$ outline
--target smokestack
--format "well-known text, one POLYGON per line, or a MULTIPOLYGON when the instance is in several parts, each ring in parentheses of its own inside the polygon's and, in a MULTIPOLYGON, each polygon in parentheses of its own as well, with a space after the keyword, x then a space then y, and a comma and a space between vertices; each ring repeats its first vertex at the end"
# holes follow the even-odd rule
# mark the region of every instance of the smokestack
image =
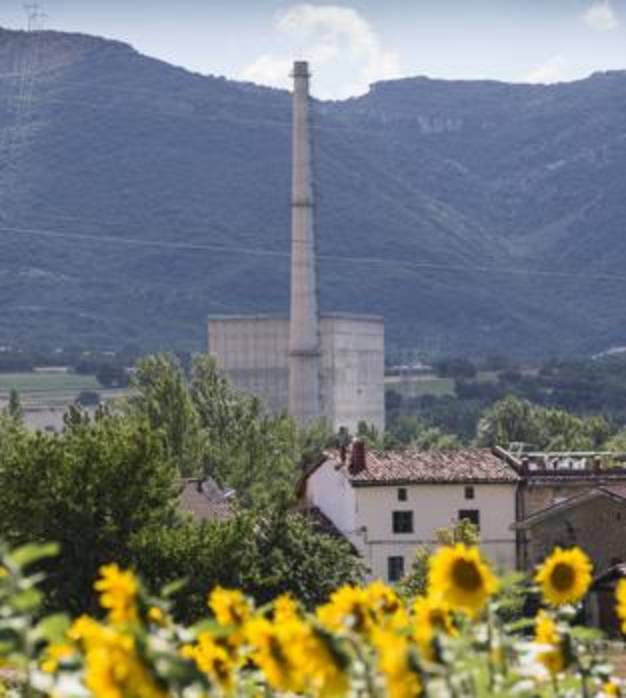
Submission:
POLYGON ((320 376, 320 344, 317 251, 315 229, 315 204, 313 191, 309 123, 309 74, 307 62, 295 62, 292 75, 294 80, 293 112, 292 212, 291 292, 289 350, 289 412, 299 424, 305 424, 321 417, 320 376))

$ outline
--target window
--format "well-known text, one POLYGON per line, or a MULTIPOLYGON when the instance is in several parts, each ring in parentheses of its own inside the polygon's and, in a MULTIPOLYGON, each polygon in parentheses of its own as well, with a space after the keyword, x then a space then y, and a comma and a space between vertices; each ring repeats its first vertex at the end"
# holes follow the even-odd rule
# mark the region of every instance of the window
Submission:
POLYGON ((403 487, 402 488, 398 488, 397 495, 398 501, 407 501, 407 489, 403 487))
POLYGON ((413 533, 413 511, 394 511, 392 515, 392 525, 394 533, 413 533))
POLYGON ((466 486, 465 489, 465 499, 473 500, 475 498, 475 494, 474 487, 472 486, 466 486))
POLYGON ((476 525, 479 530, 480 528, 480 514, 479 510, 469 509, 464 509, 458 511, 458 521, 467 520, 476 525))
POLYGON ((401 556, 389 556, 388 559, 388 582, 396 582, 400 580, 404 575, 404 558, 401 556))

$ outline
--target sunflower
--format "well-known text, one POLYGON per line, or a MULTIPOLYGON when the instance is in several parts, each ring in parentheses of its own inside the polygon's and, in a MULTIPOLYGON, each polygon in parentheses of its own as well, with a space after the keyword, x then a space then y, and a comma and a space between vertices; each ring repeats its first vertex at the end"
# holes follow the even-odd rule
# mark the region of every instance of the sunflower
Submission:
POLYGON ((219 625, 224 627, 231 626, 241 626, 251 615, 251 608, 250 604, 242 592, 238 590, 234 590, 224 589, 218 586, 210 593, 208 601, 208 606, 212 610, 219 625))
POLYGON ((622 622, 622 632, 626 634, 626 580, 622 579, 618 583, 616 590, 616 598, 617 602, 616 607, 616 612, 619 618, 622 622))
POLYGON ((100 602, 103 608, 108 609, 110 622, 117 624, 123 624, 135 621, 137 617, 136 602, 139 586, 137 579, 132 572, 120 569, 116 563, 100 567, 100 577, 93 586, 100 594, 100 602))
POLYGON ((410 646, 408 638, 385 630, 376 629, 373 634, 373 643, 378 655, 378 669, 384 680, 387 698, 419 698, 423 692, 420 677, 410 657, 410 646))
POLYGON ((343 629, 349 629, 366 636, 370 633, 375 624, 368 593, 365 589, 349 586, 345 586, 340 588, 331 595, 329 602, 319 607, 316 612, 318 621, 327 629, 333 631, 339 631, 343 629))
POLYGON ((498 590, 499 585, 498 580, 482 557, 477 547, 468 547, 461 543, 457 545, 442 547, 431 557, 429 565, 428 584, 430 595, 443 601, 454 611, 461 611, 473 617, 477 616, 481 612, 490 596, 498 590))
POLYGON ((535 578, 535 582, 540 585, 544 600, 548 605, 559 606, 580 601, 585 595, 591 583, 592 564, 583 551, 576 547, 568 550, 563 550, 557 547, 538 569, 535 578))
POLYGON ((226 692, 230 692, 234 687, 237 664, 226 643, 208 632, 199 633, 196 645, 184 645, 181 649, 181 656, 194 661, 199 670, 208 675, 211 680, 226 692))
POLYGON ((608 698, 615 697, 619 698, 622 694, 621 692, 620 685, 613 677, 602 684, 600 695, 608 697, 608 698))
POLYGON ((541 651, 538 656, 539 661, 546 667, 551 674, 557 674, 563 670, 565 666, 565 661, 564 654, 562 650, 562 642, 554 621, 545 611, 540 610, 535 620, 535 642, 547 648, 541 651))
MULTIPOLYGON (((286 621, 274 625, 264 617, 259 616, 252 619, 245 625, 246 638, 251 648, 251 659, 263 672, 269 684, 277 691, 290 692, 301 692, 304 687, 301 674, 297 665, 293 664, 287 651, 288 643, 298 641, 298 636, 291 629, 292 622, 286 621)), ((292 624, 299 625, 299 621, 295 620, 292 624)))
POLYGON ((448 605, 439 598, 431 596, 425 597, 417 597, 413 605, 414 625, 414 636, 421 650, 428 659, 432 661, 436 658, 433 643, 437 634, 452 635, 456 632, 453 624, 453 620, 448 605))

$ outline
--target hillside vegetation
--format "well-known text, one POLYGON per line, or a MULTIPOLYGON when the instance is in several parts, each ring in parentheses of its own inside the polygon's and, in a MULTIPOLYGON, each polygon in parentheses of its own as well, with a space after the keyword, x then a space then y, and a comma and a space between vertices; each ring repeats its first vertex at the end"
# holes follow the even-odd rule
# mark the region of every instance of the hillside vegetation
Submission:
MULTIPOLYGON (((141 55, 125 44, 92 37, 51 32, 32 33, 0 31, 0 344, 118 348, 131 342, 145 349, 203 349, 208 313, 286 312, 288 304, 290 153, 290 96, 285 92, 194 74, 141 55)), ((386 317, 389 348, 416 347, 426 355, 506 352, 526 356, 590 353, 626 343, 623 324, 626 248, 626 73, 614 71, 574 83, 546 87, 485 82, 450 82, 417 78, 376 84, 364 98, 315 104, 315 144, 319 195, 322 304, 325 309, 378 313, 386 317)))

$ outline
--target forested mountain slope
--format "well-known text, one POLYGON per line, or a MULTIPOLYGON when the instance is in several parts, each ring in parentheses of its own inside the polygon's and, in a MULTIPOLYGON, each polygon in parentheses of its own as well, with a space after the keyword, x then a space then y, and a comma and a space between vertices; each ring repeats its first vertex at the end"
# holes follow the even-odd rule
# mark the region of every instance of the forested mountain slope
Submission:
MULTIPOLYGON (((0 343, 159 348, 198 349, 205 347, 205 317, 211 313, 288 310, 290 152, 290 98, 286 92, 194 74, 141 55, 127 45, 93 37, 52 32, 29 33, 0 31, 0 343)), ((376 84, 364 98, 314 104, 323 309, 384 314, 390 348, 413 347, 440 354, 509 352, 537 355, 596 352, 625 342, 626 263, 626 71, 594 75, 587 80, 548 87, 485 82, 451 82, 417 78, 376 84)))

